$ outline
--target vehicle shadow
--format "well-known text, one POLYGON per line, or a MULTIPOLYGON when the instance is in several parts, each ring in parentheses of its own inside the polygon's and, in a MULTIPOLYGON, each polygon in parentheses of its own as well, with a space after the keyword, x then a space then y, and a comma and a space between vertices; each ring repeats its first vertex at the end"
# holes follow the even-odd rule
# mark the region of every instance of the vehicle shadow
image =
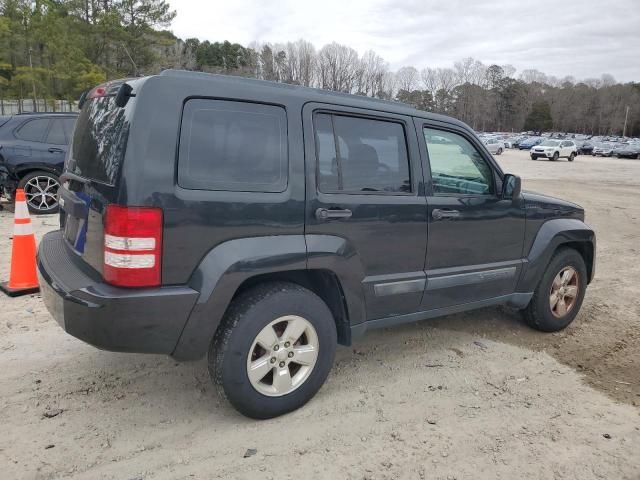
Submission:
MULTIPOLYGON (((166 356, 104 352, 70 339, 70 348, 81 352, 66 352, 75 356, 79 353, 79 362, 66 366, 59 381, 52 385, 48 396, 62 398, 61 403, 72 406, 78 402, 112 410, 109 420, 124 426, 141 424, 161 426, 179 422, 190 422, 194 420, 216 423, 219 428, 249 421, 235 411, 219 393, 218 388, 210 383, 206 359, 193 362, 180 363, 166 356), (144 409, 145 416, 139 417, 140 409, 144 409)), ((336 388, 356 389, 357 385, 342 381, 353 375, 358 364, 371 361, 366 367, 373 375, 380 366, 377 360, 392 364, 407 356, 407 343, 418 344, 426 354, 468 345, 470 335, 479 340, 485 339, 521 344, 530 342, 541 334, 529 330, 521 321, 518 313, 502 308, 487 308, 478 311, 408 324, 399 327, 371 331, 350 347, 339 347, 336 357, 337 368, 331 374, 332 383, 322 389, 318 398, 332 394, 336 388), (455 334, 447 334, 448 345, 428 344, 439 331, 459 332, 461 337, 458 345, 455 334), (517 342, 512 339, 521 337, 517 342)))

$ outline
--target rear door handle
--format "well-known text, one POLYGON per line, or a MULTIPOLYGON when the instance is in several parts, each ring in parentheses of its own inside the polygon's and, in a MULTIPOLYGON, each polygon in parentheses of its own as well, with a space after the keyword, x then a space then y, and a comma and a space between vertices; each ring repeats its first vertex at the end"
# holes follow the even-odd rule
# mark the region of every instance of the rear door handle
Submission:
POLYGON ((458 210, 440 209, 434 209, 432 212, 432 218, 435 220, 458 218, 460 217, 460 213, 458 210))
POLYGON ((315 215, 318 220, 339 219, 349 219, 352 215, 352 211, 348 209, 335 209, 319 208, 315 211, 315 215))
POLYGON ((53 153, 64 153, 63 149, 52 147, 48 149, 48 152, 53 153))

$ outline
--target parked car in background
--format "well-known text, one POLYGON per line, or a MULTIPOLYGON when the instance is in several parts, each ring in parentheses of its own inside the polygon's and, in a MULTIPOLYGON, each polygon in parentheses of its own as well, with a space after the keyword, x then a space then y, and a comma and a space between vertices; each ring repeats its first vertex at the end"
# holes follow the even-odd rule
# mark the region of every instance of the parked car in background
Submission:
POLYGON ((613 152, 616 147, 616 145, 606 142, 598 143, 594 146, 592 152, 592 156, 598 156, 609 157, 613 155, 613 152))
POLYGON ((497 155, 501 155, 505 148, 504 142, 496 138, 484 138, 483 142, 489 151, 491 153, 497 155))
POLYGON ((590 141, 586 141, 582 142, 577 142, 578 154, 583 155, 591 155, 594 148, 594 143, 590 141))
POLYGON ((0 192, 13 199, 16 188, 24 189, 29 210, 33 213, 55 213, 58 208, 57 192, 60 185, 59 176, 61 174, 68 147, 77 117, 76 113, 29 113, 0 118, 0 192))
POLYGON ((517 148, 517 143, 519 142, 520 138, 521 137, 511 136, 504 139, 503 138, 504 145, 505 143, 505 148, 511 149, 512 148, 517 148))
POLYGON ((612 154, 619 158, 627 158, 640 159, 640 143, 632 143, 623 145, 613 150, 612 154))
POLYGON ((546 158, 553 161, 557 161, 560 158, 566 158, 571 162, 574 160, 577 154, 577 145, 571 140, 553 140, 549 139, 530 149, 530 155, 532 160, 536 160, 539 158, 546 158))
POLYGON ((521 150, 528 150, 544 141, 544 137, 529 137, 519 143, 518 148, 521 150))
POLYGON ((517 136, 513 137, 512 136, 510 141, 511 145, 512 146, 508 148, 519 148, 519 144, 523 141, 527 139, 528 137, 520 135, 517 136))

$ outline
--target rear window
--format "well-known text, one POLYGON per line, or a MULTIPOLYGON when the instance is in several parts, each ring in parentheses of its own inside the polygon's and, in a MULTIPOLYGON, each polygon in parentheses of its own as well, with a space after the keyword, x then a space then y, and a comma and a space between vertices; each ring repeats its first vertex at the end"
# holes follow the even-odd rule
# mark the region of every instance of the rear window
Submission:
POLYGON ((288 168, 286 114, 282 107, 244 102, 198 99, 193 99, 186 102, 184 107, 180 139, 178 167, 178 184, 184 188, 208 190, 277 192, 286 190, 288 168))
POLYGON ((73 173, 98 182, 110 185, 114 185, 125 152, 129 129, 129 122, 125 108, 116 107, 114 96, 94 98, 87 102, 81 111, 77 121, 72 146, 69 168, 73 173))

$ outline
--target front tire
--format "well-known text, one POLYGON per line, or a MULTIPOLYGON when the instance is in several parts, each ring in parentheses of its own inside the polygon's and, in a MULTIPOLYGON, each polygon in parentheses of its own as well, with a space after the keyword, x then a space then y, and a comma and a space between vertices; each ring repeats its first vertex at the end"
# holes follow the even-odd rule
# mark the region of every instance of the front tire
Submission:
POLYGON ((553 161, 557 161, 559 158, 559 154, 558 152, 554 152, 553 157, 550 159, 553 161))
POLYGON ((501 155, 503 153, 503 149, 501 148, 499 148, 496 154, 499 155, 501 155))
POLYGON ((58 212, 58 206, 57 193, 60 186, 60 182, 58 176, 52 173, 44 171, 33 171, 21 178, 17 187, 24 190, 28 208, 31 213, 36 214, 52 214, 58 212))
POLYGON ((571 152, 571 153, 568 158, 569 163, 570 162, 573 162, 575 160, 575 156, 576 156, 575 152, 571 152))
POLYGON ((577 251, 570 248, 562 248, 555 253, 541 279, 527 308, 523 311, 526 322, 533 328, 545 332, 554 332, 564 329, 574 320, 580 309, 585 295, 587 283, 587 275, 586 266, 583 258, 577 251))
POLYGON ((208 357, 210 375, 214 383, 220 385, 227 399, 239 412, 251 418, 268 419, 293 411, 308 402, 317 392, 325 381, 333 363, 337 341, 335 321, 327 305, 313 292, 296 284, 283 282, 274 282, 259 285, 239 295, 231 304, 211 343, 208 357))
POLYGON ((537 160, 538 156, 534 155, 531 155, 531 159, 533 160, 537 160))

